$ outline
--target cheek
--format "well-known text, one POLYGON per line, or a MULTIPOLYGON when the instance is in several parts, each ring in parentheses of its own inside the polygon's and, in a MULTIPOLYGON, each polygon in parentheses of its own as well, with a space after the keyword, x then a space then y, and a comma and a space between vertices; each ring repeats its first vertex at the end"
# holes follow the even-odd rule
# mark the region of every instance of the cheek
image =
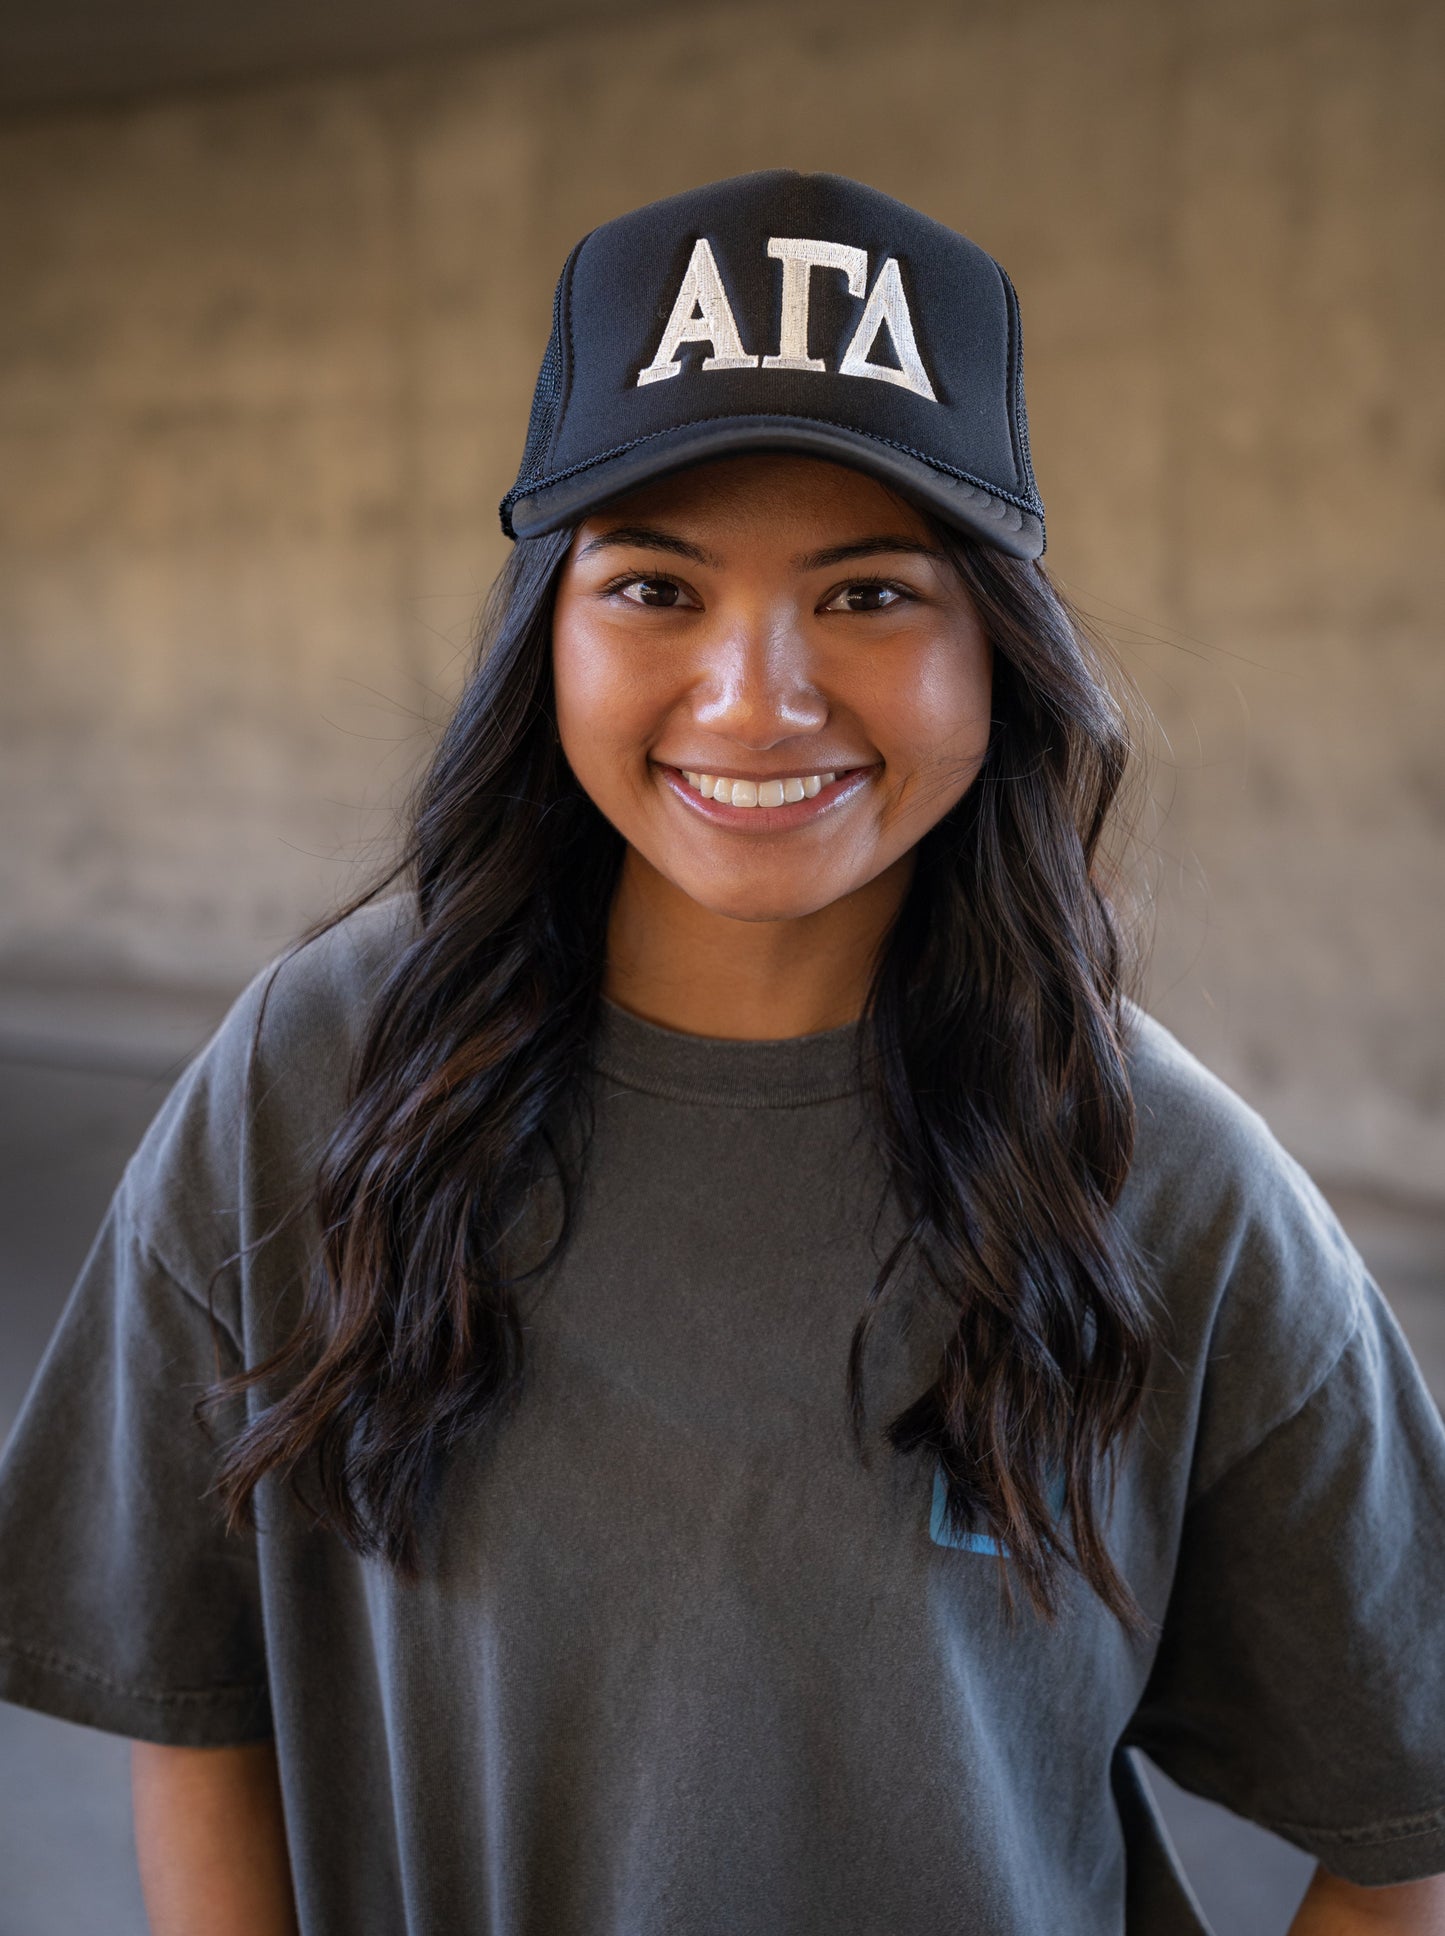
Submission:
POLYGON ((966 656, 935 667, 927 684, 924 718, 930 722, 931 736, 943 755, 983 757, 990 734, 992 689, 991 656, 985 647, 966 656))
POLYGON ((986 751, 989 739, 992 692, 992 652, 986 638, 930 642, 904 667, 894 667, 895 677, 877 686, 878 730, 885 756, 898 766, 900 779, 905 771, 965 762, 974 770, 986 751))
POLYGON ((554 626, 552 659, 557 718, 563 742, 593 730, 605 722, 608 693, 617 676, 609 654, 575 621, 559 612, 554 626))
POLYGON ((604 626, 586 625, 573 614, 559 611, 553 634, 553 670, 558 729, 564 751, 572 768, 585 785, 588 773, 603 768, 615 771, 618 752, 645 739, 650 700, 645 679, 640 677, 634 642, 621 640, 604 626))

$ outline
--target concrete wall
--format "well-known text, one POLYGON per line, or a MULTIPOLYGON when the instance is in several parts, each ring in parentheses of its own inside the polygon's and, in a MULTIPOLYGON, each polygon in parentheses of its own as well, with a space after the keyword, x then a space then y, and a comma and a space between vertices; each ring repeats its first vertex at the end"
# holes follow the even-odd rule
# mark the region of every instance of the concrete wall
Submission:
POLYGON ((390 803, 456 688, 473 608, 503 552, 494 507, 515 469, 558 265, 586 227, 653 196, 757 165, 819 166, 858 175, 963 229, 1006 263, 1021 291, 1035 452, 1056 575, 1111 636, 1162 725, 1142 860, 1160 898, 1151 1004, 1316 1167, 1426 1191, 1445 1189, 1445 1046, 1440 1025, 1442 764, 1442 421, 1435 352, 1445 291, 1439 235, 1445 119, 1445 12, 1423 0, 1223 0, 1190 9, 1104 0, 1078 5, 655 9, 454 59, 13 120, 0 129, 0 655, 0 972, 16 984, 64 977, 232 985, 337 896, 384 839, 390 803))

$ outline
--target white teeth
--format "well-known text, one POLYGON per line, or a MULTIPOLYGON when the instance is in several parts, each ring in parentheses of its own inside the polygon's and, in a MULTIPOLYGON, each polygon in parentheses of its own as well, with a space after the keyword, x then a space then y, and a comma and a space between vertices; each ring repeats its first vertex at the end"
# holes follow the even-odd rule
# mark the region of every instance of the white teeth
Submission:
POLYGON ((738 807, 776 807, 814 797, 837 777, 833 771, 805 776, 757 781, 719 777, 696 771, 684 769, 684 776, 689 785, 705 797, 738 807))

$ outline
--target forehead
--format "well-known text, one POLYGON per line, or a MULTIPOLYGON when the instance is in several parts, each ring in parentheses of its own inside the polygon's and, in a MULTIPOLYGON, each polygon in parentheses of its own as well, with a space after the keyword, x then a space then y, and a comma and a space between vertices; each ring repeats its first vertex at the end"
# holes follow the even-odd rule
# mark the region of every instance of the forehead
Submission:
POLYGON ((655 481, 608 503, 586 521, 578 535, 585 539, 615 526, 654 524, 697 537, 708 531, 758 529, 781 534, 822 533, 839 541, 874 533, 934 542, 930 524, 911 502, 868 474, 837 463, 791 454, 765 452, 715 459, 655 481))

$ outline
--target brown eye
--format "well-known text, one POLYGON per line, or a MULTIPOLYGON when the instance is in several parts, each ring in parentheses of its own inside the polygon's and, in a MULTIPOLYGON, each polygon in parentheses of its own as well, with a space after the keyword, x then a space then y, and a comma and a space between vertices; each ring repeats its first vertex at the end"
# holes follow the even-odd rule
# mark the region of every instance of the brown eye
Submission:
POLYGON ((895 587, 881 582, 864 581, 845 587, 830 603, 829 609, 841 609, 852 612, 867 613, 885 610, 902 601, 901 595, 895 587))
POLYGON ((650 606, 668 608, 678 604, 682 590, 675 581, 664 578, 637 579, 623 588, 623 595, 630 598, 635 602, 650 606))

